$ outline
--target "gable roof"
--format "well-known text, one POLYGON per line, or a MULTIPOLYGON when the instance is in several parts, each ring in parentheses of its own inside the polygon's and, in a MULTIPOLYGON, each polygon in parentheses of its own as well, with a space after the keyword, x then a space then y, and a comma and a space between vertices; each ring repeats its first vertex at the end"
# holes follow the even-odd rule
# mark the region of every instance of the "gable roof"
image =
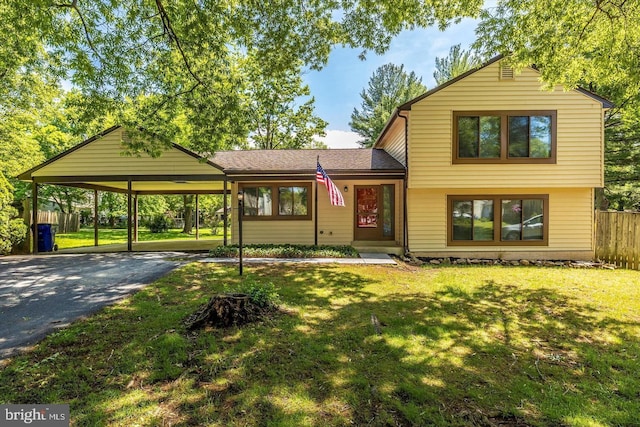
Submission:
MULTIPOLYGON (((505 55, 499 54, 483 64, 472 69, 428 91, 423 94, 404 103, 397 107, 392 113, 379 136, 377 138, 374 147, 376 146, 389 129, 401 111, 410 111, 414 104, 456 83, 473 74, 503 59, 505 55)), ((593 99, 602 104, 602 108, 608 109, 614 107, 614 104, 610 101, 600 96, 581 87, 573 89, 593 99)), ((539 71, 537 67, 534 65, 530 67, 537 71, 539 71)))
POLYGON ((305 149, 286 149, 278 150, 219 151, 213 155, 212 162, 220 166, 227 176, 252 174, 315 175, 317 159, 328 173, 347 175, 376 174, 382 172, 400 173, 404 175, 404 168, 401 164, 385 151, 380 149, 305 149))

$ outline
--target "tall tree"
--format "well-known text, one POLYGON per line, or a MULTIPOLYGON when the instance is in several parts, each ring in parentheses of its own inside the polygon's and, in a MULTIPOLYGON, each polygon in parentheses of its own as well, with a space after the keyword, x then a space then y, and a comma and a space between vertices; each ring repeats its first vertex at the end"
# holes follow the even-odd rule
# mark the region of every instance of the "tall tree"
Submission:
POLYGON ((324 136, 327 123, 313 114, 315 100, 310 95, 309 87, 304 85, 298 72, 287 71, 271 76, 264 76, 259 72, 253 72, 247 93, 248 102, 250 138, 252 147, 263 149, 302 148, 314 146, 314 136, 324 136))
POLYGON ((634 53, 640 51, 640 2, 619 0, 588 2, 580 0, 567 0, 499 1, 497 7, 483 11, 481 23, 476 31, 479 37, 474 45, 486 55, 509 52, 507 59, 516 69, 536 63, 546 87, 551 89, 561 84, 565 89, 581 86, 593 90, 612 101, 617 106, 606 114, 605 151, 605 166, 606 194, 611 203, 611 207, 619 209, 640 208, 640 173, 638 169, 640 129, 637 124, 640 117, 640 56, 634 53))
POLYGON ((273 2, 240 2, 204 0, 195 2, 156 0, 152 1, 96 0, 92 2, 36 0, 5 0, 0 5, 0 32, 4 38, 0 51, 0 78, 6 70, 12 71, 36 62, 37 55, 44 59, 56 75, 68 78, 95 102, 112 110, 119 109, 118 122, 132 129, 146 129, 146 138, 133 138, 131 149, 148 151, 157 154, 170 141, 178 139, 179 129, 171 120, 179 114, 185 114, 192 126, 190 138, 205 153, 244 142, 251 131, 245 122, 243 63, 258 64, 266 77, 282 71, 299 71, 299 63, 305 68, 322 68, 333 46, 344 45, 381 53, 387 49, 393 36, 406 29, 437 24, 442 28, 463 17, 479 15, 483 0, 422 1, 414 0, 400 3, 390 0, 373 2, 362 0, 348 1, 321 0, 310 2, 280 0, 273 2), (46 50, 36 43, 40 40, 46 41, 46 50))
POLYGON ((479 65, 481 61, 471 50, 467 50, 461 49, 461 45, 458 44, 451 47, 448 56, 443 58, 436 57, 435 61, 436 67, 433 76, 437 84, 440 85, 466 72, 479 65))
POLYGON ((352 111, 350 126, 352 130, 360 135, 363 139, 357 142, 364 147, 371 147, 380 133, 395 108, 405 102, 418 96, 427 90, 422 81, 413 71, 409 73, 404 71, 404 65, 397 65, 389 63, 382 66, 375 70, 368 83, 367 88, 362 90, 361 94, 362 102, 360 109, 356 108, 352 111))

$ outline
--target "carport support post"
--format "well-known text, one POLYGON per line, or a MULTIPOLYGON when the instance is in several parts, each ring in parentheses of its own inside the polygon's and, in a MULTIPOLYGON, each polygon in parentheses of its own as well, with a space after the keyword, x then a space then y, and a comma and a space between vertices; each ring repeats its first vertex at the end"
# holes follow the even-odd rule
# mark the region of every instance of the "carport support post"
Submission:
POLYGON ((197 193, 195 196, 195 226, 196 230, 195 237, 196 240, 199 240, 199 196, 197 193))
POLYGON ((228 228, 227 199, 227 179, 225 178, 223 182, 223 245, 227 247, 228 241, 228 236, 227 232, 228 228))
POLYGON ((99 234, 99 230, 98 225, 99 221, 98 206, 98 190, 94 190, 94 246, 98 246, 99 244, 98 238, 99 234))
POLYGON ((34 181, 32 181, 32 219, 31 223, 32 247, 32 252, 34 255, 38 253, 38 184, 34 181))
POLYGON ((134 219, 133 226, 134 224, 133 239, 134 242, 138 242, 138 196, 136 193, 134 196, 134 214, 133 212, 134 219))
POLYGON ((131 178, 129 178, 127 184, 127 211, 128 215, 127 228, 127 251, 130 252, 132 251, 132 185, 131 178))

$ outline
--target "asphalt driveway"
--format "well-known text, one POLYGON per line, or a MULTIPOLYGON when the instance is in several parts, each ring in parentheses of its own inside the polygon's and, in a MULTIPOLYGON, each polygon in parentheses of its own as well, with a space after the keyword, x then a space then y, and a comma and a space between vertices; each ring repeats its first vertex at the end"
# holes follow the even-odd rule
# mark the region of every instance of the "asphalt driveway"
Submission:
POLYGON ((0 359, 8 357, 30 346, 55 329, 66 326, 76 319, 85 316, 138 290, 179 266, 182 262, 169 259, 179 253, 119 253, 115 254, 97 254, 0 257, 0 359))

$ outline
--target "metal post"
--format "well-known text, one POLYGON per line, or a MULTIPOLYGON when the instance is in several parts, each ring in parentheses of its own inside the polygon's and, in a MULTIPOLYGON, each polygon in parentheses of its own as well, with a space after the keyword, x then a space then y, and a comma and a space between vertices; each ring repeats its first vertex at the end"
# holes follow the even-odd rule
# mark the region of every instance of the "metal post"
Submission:
POLYGON ((238 191, 238 223, 239 253, 239 275, 242 276, 243 274, 243 236, 242 231, 243 229, 242 222, 244 207, 244 196, 242 191, 238 191))

